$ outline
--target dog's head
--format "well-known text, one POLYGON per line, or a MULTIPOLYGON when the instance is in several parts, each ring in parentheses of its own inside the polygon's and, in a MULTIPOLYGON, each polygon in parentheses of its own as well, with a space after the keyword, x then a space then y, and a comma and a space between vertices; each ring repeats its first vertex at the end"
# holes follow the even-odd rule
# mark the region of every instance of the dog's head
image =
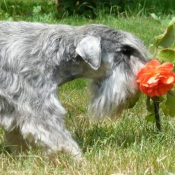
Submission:
POLYGON ((85 36, 80 42, 77 46, 76 50, 77 54, 81 56, 85 61, 91 67, 93 72, 89 78, 92 78, 91 87, 92 97, 90 106, 89 111, 94 113, 96 117, 113 116, 119 114, 122 110, 130 101, 134 97, 138 94, 138 86, 136 82, 138 72, 144 65, 148 60, 146 53, 147 53, 145 48, 140 39, 129 33, 122 31, 117 31, 113 29, 104 26, 100 26, 96 28, 95 26, 91 26, 91 32, 89 32, 90 36, 85 36), (98 29, 101 27, 102 30, 98 29))

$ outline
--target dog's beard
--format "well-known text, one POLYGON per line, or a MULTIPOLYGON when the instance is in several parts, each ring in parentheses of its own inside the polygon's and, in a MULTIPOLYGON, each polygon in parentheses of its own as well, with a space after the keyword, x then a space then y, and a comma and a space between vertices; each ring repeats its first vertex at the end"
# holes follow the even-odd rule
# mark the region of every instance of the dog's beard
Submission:
POLYGON ((124 108, 126 108, 132 98, 138 95, 139 89, 138 91, 138 86, 136 82, 137 76, 138 71, 145 65, 137 60, 137 61, 134 59, 129 61, 132 69, 126 68, 126 66, 122 63, 114 68, 112 75, 100 81, 94 80, 92 81, 91 86, 92 97, 91 98, 91 102, 89 106, 89 111, 91 115, 94 119, 98 119, 106 117, 110 117, 110 118, 114 119, 120 116, 124 108))

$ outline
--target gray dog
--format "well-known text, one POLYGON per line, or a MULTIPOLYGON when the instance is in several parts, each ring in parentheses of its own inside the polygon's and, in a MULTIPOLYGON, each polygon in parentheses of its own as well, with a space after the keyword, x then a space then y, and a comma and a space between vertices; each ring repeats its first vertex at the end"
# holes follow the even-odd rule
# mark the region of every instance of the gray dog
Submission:
POLYGON ((66 112, 58 99, 57 94, 58 86, 77 78, 85 78, 92 79, 91 87, 92 95, 89 111, 93 113, 96 118, 101 118, 104 116, 113 116, 121 111, 124 105, 138 93, 138 87, 136 83, 137 74, 147 61, 146 50, 139 39, 131 34, 123 31, 118 31, 103 25, 89 25, 76 27, 65 25, 50 25, 37 23, 17 22, 0 22, 0 126, 5 130, 5 140, 14 153, 20 150, 27 150, 29 145, 36 147, 41 146, 44 154, 51 155, 60 150, 64 152, 68 153, 77 158, 81 157, 81 151, 78 145, 72 138, 70 133, 66 130, 64 122, 64 116, 66 112))

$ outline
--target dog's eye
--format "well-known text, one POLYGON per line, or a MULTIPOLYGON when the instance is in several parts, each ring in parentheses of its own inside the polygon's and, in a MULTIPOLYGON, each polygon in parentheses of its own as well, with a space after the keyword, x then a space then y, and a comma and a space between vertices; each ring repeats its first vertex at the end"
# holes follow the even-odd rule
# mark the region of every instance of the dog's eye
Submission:
POLYGON ((126 45, 126 46, 116 48, 115 51, 115 53, 119 53, 120 52, 126 55, 130 55, 134 52, 134 48, 131 47, 126 45))
POLYGON ((129 46, 124 46, 122 49, 122 53, 126 55, 132 55, 133 51, 134 53, 134 48, 133 48, 129 46))

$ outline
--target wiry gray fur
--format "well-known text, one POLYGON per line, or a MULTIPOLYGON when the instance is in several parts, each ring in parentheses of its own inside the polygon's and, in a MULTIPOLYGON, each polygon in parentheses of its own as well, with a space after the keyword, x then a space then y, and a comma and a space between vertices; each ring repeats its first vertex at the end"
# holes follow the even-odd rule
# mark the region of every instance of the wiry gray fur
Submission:
MULTIPOLYGON (((136 82, 137 74, 140 68, 147 62, 146 51, 140 40, 129 33, 115 30, 103 25, 89 25, 78 27, 74 27, 66 25, 50 25, 37 23, 17 22, 0 22, 0 125, 5 131, 5 138, 8 145, 18 145, 20 149, 27 149, 28 145, 37 146, 42 146, 44 153, 51 154, 60 150, 70 153, 78 158, 81 156, 81 152, 77 144, 66 129, 64 123, 64 116, 66 112, 59 101, 57 95, 57 87, 73 79, 82 77, 92 79, 91 87, 92 95, 91 103, 89 109, 98 118, 112 115, 119 112, 123 105, 139 91, 136 82)), ((15 151, 18 149, 11 149, 15 151)))

